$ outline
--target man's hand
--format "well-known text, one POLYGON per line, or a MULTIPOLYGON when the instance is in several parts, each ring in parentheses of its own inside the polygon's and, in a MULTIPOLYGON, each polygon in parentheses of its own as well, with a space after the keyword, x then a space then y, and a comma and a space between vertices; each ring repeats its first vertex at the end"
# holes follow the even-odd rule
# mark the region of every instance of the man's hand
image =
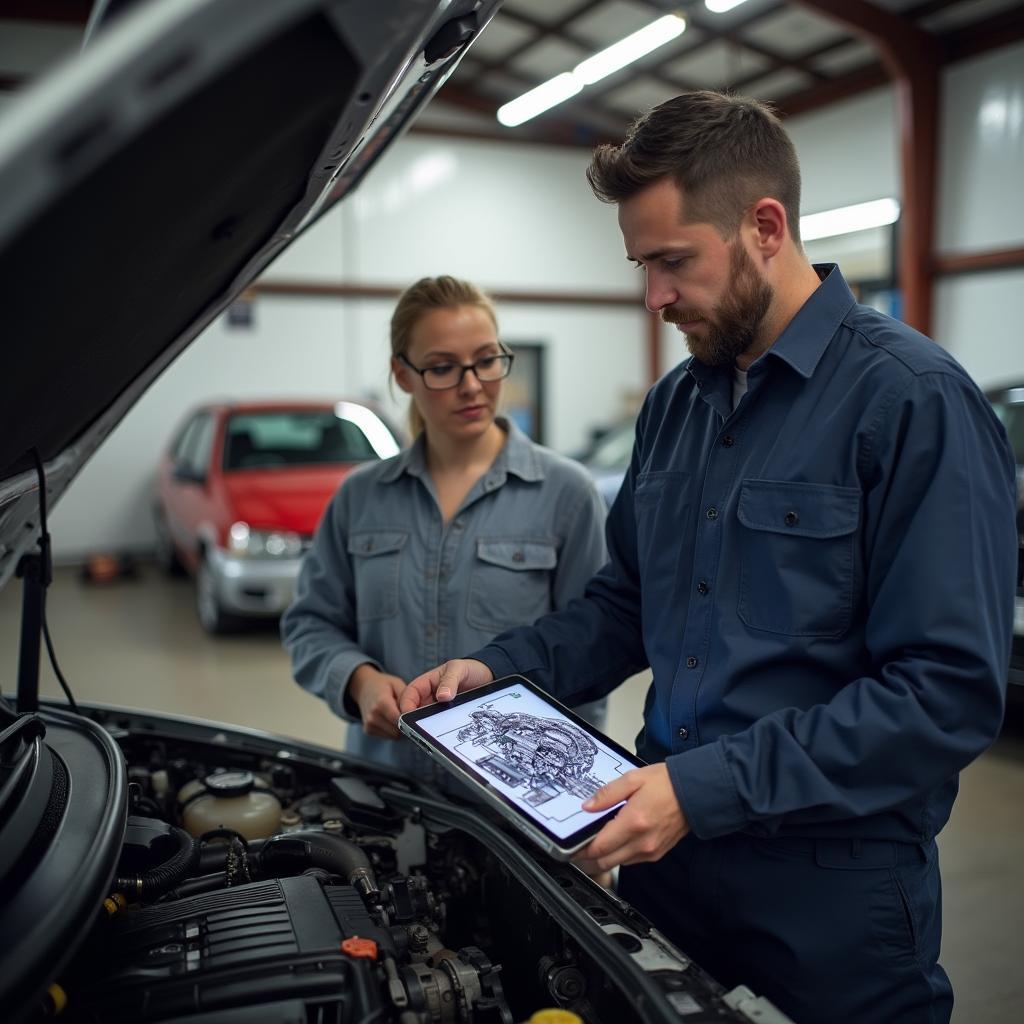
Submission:
POLYGON ((658 860, 690 831, 672 785, 666 765, 662 763, 632 770, 599 790, 582 808, 588 811, 604 811, 626 799, 625 804, 613 818, 573 860, 588 874, 595 876, 616 866, 658 860))
POLYGON ((354 672, 348 684, 348 693, 359 709, 363 730, 369 736, 393 740, 400 736, 397 726, 399 712, 398 699, 406 688, 404 681, 396 676, 381 672, 369 664, 362 664, 354 672))
POLYGON ((471 659, 457 659, 446 662, 414 679, 406 689, 400 700, 400 712, 405 713, 436 701, 449 701, 459 692, 479 687, 493 680, 493 673, 484 663, 471 659))

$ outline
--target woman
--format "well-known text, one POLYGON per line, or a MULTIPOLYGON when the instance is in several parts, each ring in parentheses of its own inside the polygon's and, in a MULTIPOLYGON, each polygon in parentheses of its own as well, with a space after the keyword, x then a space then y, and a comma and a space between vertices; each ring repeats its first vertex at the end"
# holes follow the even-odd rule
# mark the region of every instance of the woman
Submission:
MULTIPOLYGON (((605 560, 603 533, 604 505, 588 475, 579 465, 530 441, 512 422, 497 415, 503 381, 514 359, 498 340, 496 315, 488 298, 473 284, 444 276, 419 280, 402 295, 391 319, 391 370, 400 388, 411 396, 410 423, 416 439, 410 448, 390 459, 362 467, 347 478, 328 507, 300 573, 295 600, 282 619, 282 634, 298 684, 323 698, 338 717, 362 726, 348 728, 347 750, 362 757, 421 772, 428 762, 410 743, 397 743, 398 697, 408 681, 433 664, 477 648, 501 631, 531 621, 580 595, 588 578, 605 560)), ((580 709, 594 719, 595 706, 580 709)))

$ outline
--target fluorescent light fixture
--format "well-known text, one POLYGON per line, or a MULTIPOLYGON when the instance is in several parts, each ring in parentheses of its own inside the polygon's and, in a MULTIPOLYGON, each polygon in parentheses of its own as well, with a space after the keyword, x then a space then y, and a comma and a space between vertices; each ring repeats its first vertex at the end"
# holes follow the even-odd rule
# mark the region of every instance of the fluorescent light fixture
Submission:
POLYGON ((685 30, 686 22, 682 17, 670 14, 659 19, 578 64, 571 73, 585 85, 590 85, 617 71, 677 37, 685 30))
POLYGON ((583 87, 583 83, 570 72, 566 72, 539 85, 533 89, 504 105, 497 112, 497 120, 506 127, 515 127, 579 93, 583 87))
POLYGON ((676 15, 666 15, 578 64, 572 72, 564 72, 500 107, 497 113, 498 122, 507 127, 515 127, 579 93, 584 86, 592 84, 619 70, 677 37, 686 29, 685 19, 676 15))
POLYGON ((800 220, 800 233, 802 241, 810 241, 883 226, 894 223, 900 215, 900 203, 894 198, 885 198, 802 216, 800 220))
POLYGON ((714 13, 725 13, 747 1, 745 0, 705 0, 705 7, 710 11, 714 13))

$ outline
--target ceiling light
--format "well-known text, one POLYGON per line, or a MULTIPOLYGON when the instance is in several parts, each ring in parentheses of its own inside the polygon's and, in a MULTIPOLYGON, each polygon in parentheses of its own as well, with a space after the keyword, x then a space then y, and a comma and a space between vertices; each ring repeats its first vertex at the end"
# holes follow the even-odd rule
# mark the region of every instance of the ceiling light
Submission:
POLYGON ((680 35, 686 28, 685 18, 675 15, 666 15, 578 64, 572 72, 565 72, 543 83, 499 108, 496 119, 507 127, 515 127, 579 93, 584 86, 592 84, 630 64, 680 35))
POLYGON ((705 5, 708 10, 714 13, 725 13, 747 1, 745 0, 705 0, 705 5))
POLYGON ((507 127, 514 127, 531 119, 546 110, 576 95, 583 88, 583 83, 571 73, 565 72, 543 83, 499 108, 496 115, 499 122, 507 127))
POLYGON ((578 64, 571 73, 586 85, 592 84, 630 64, 680 35, 685 30, 686 22, 682 17, 670 14, 659 19, 578 64))
POLYGON ((855 232, 892 224, 899 218, 900 204, 895 198, 885 198, 802 216, 800 220, 800 233, 802 241, 807 241, 855 232))

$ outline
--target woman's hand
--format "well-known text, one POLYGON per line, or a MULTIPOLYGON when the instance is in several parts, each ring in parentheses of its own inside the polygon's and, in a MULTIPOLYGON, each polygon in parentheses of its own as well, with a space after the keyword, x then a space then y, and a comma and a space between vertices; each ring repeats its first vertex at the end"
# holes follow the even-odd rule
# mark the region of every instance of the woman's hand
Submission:
POLYGON ((397 739, 400 734, 397 727, 399 712, 398 699, 406 688, 405 682, 399 677, 382 672, 368 664, 362 664, 354 671, 348 685, 348 694, 359 708, 363 731, 370 736, 392 740, 397 739))

